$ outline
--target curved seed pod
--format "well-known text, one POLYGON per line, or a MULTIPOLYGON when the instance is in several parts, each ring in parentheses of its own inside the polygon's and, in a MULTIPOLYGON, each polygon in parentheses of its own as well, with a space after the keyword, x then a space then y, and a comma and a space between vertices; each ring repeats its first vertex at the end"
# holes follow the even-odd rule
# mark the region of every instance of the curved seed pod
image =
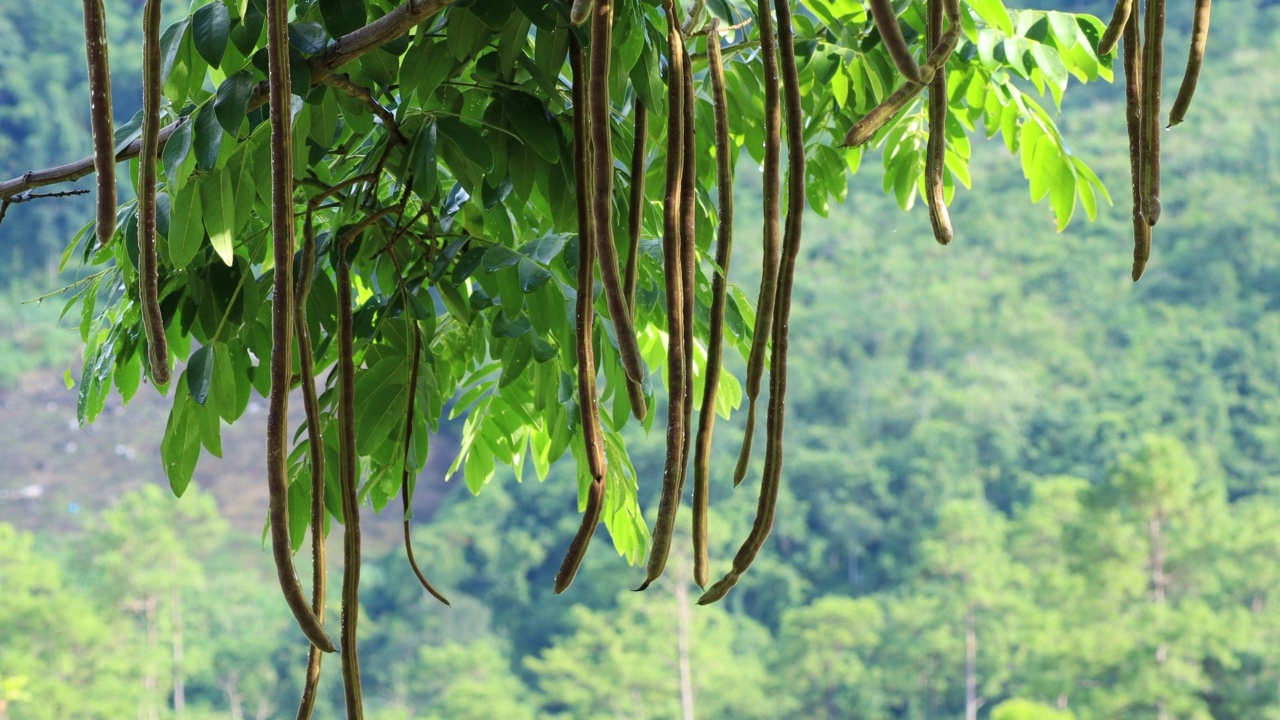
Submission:
POLYGON ((362 692, 357 643, 357 628, 359 612, 358 598, 361 564, 361 536, 357 487, 358 480, 356 450, 355 417, 354 343, 351 276, 347 253, 349 239, 345 238, 339 243, 336 273, 336 290, 338 301, 338 333, 337 346, 338 364, 339 478, 344 521, 343 543, 344 555, 341 620, 342 674, 348 720, 363 718, 362 692))
POLYGON ((735 487, 745 479, 753 446, 757 403, 761 387, 769 338, 772 331, 773 311, 781 249, 780 157, 781 153, 781 106, 775 36, 769 0, 759 0, 756 14, 763 66, 765 107, 765 145, 762 180, 763 188, 763 252, 761 282, 757 302, 757 311, 748 363, 745 393, 748 406, 743 440, 733 480, 735 487))
POLYGON ((633 118, 634 128, 634 137, 631 161, 629 209, 628 226, 630 243, 624 278, 624 289, 633 322, 635 314, 635 300, 638 277, 638 268, 639 246, 642 232, 645 197, 648 120, 647 109, 637 96, 635 103, 633 118))
POLYGON ((570 23, 573 25, 579 25, 586 21, 591 14, 595 4, 594 0, 574 0, 571 6, 570 15, 570 23))
POLYGON ((646 579, 637 590, 644 590, 662 574, 669 553, 680 496, 681 473, 684 464, 683 449, 685 345, 683 341, 684 273, 682 268, 680 196, 683 183, 696 181, 683 175, 684 107, 683 59, 684 50, 672 0, 664 0, 663 4, 668 22, 668 102, 667 157, 664 206, 663 256, 668 324, 668 410, 662 491, 652 539, 646 579))
POLYGON ((871 13, 877 29, 880 34, 886 50, 900 73, 909 80, 915 82, 923 82, 919 69, 900 29, 890 0, 868 0, 871 13))
POLYGON ((922 82, 907 81, 856 122, 846 134, 844 146, 855 147, 866 143, 882 127, 909 103, 933 78, 936 72, 943 67, 957 44, 961 28, 957 21, 948 28, 932 51, 926 63, 921 69, 922 82))
POLYGON ((682 498, 687 476, 692 434, 694 372, 693 365, 695 338, 696 280, 697 269, 696 238, 697 169, 695 103, 692 63, 687 47, 682 40, 684 82, 683 97, 684 102, 683 181, 681 191, 681 247, 684 290, 683 299, 683 317, 684 370, 682 444, 680 476, 677 495, 682 498))
MULTIPOLYGON (((954 233, 945 202, 944 183, 945 156, 946 146, 945 128, 948 106, 945 68, 939 68, 929 85, 929 133, 926 151, 926 197, 934 236, 939 244, 946 245, 953 239, 954 233)), ((942 34, 943 16, 942 0, 929 0, 927 10, 927 24, 926 31, 927 41, 931 46, 936 43, 942 34)))
POLYGON ((1160 217, 1160 117, 1163 50, 1163 39, 1165 24, 1165 0, 1149 0, 1146 8, 1142 68, 1143 116, 1144 171, 1143 184, 1144 201, 1143 208, 1148 224, 1155 227, 1160 217))
POLYGON ((161 75, 160 20, 160 0, 146 0, 143 12, 143 111, 138 188, 139 297, 147 340, 152 379, 156 385, 169 384, 171 373, 164 320, 159 303, 159 281, 156 245, 157 237, 157 203, 156 196, 162 80, 161 75))
POLYGON ((768 410, 766 455, 756 519, 748 536, 735 556, 731 571, 699 598, 698 604, 707 604, 724 597, 751 564, 771 531, 780 486, 783 463, 783 441, 788 343, 788 326, 795 269, 800 247, 803 211, 805 204, 805 160, 803 138, 803 116, 789 0, 775 0, 778 25, 778 42, 785 102, 788 157, 788 205, 785 224, 784 243, 775 310, 771 356, 770 395, 768 410))
POLYGON ((1118 0, 1115 5, 1111 19, 1099 41, 1096 53, 1099 57, 1112 53, 1117 43, 1124 31, 1127 22, 1132 11, 1134 0, 1118 0))
POLYGON ((335 648, 306 599, 293 567, 288 517, 288 483, 287 466, 288 416, 287 409, 291 363, 293 300, 292 270, 293 252, 292 154, 291 149, 287 17, 287 0, 270 0, 268 7, 268 33, 270 136, 272 168, 272 228, 274 265, 272 323, 271 386, 269 396, 267 426, 267 471, 272 552, 276 565, 278 578, 286 601, 307 638, 320 650, 333 653, 335 648))
POLYGON ((1195 91, 1207 44, 1211 10, 1211 0, 1196 0, 1190 49, 1184 77, 1170 113, 1168 126, 1172 127, 1182 122, 1188 109, 1195 91))
POLYGON ((105 245, 114 234, 117 208, 114 138, 107 33, 103 0, 84 0, 83 5, 91 120, 97 195, 96 233, 99 245, 105 245))
POLYGON ((1142 81, 1141 32, 1138 22, 1128 23, 1124 31, 1123 65, 1125 76, 1126 104, 1126 116, 1130 153, 1134 235, 1134 259, 1131 274, 1132 280, 1136 282, 1142 275, 1151 251, 1151 229, 1145 218, 1143 185, 1145 170, 1144 143, 1142 137, 1147 125, 1142 122, 1142 81))
POLYGON ((718 213, 716 256, 717 267, 712 282, 712 299, 706 372, 695 450, 693 505, 694 578, 700 587, 705 587, 709 578, 708 532, 710 456, 711 444, 716 416, 716 403, 722 360, 725 308, 727 296, 727 276, 732 255, 733 183, 726 91, 718 31, 719 21, 713 16, 708 33, 708 56, 715 124, 715 142, 717 167, 718 213))
MULTIPOLYGON (((420 568, 414 555, 411 537, 411 523, 410 519, 411 503, 409 487, 412 479, 410 470, 409 457, 412 445, 415 416, 415 405, 421 356, 421 331, 417 322, 411 320, 413 339, 413 346, 408 389, 409 395, 407 403, 404 436, 404 445, 405 451, 402 478, 401 496, 403 515, 403 532, 406 555, 411 568, 425 590, 441 603, 447 606, 451 605, 447 598, 432 585, 420 568)), ((405 310, 408 310, 407 294, 403 284, 403 275, 399 272, 401 283, 401 292, 405 302, 405 310)), ((390 254, 394 258, 394 249, 390 254)))
POLYGON ((593 168, 592 200, 593 206, 593 239, 608 311, 614 324, 620 358, 626 376, 635 383, 642 382, 645 374, 638 343, 631 320, 630 308, 623 291, 612 224, 613 162, 609 84, 610 55, 612 44, 612 0, 596 0, 593 18, 589 90, 591 153, 593 168))
POLYGON ((596 392, 596 371, 593 354, 594 284, 595 244, 591 238, 595 230, 593 212, 587 193, 591 186, 592 171, 587 127, 590 103, 590 91, 584 77, 585 53, 571 32, 569 56, 573 80, 573 98, 574 166, 577 189, 576 197, 579 239, 575 318, 577 334, 578 396, 587 468, 592 480, 588 492, 588 502, 579 529, 571 542, 555 579, 554 592, 561 593, 570 586, 585 555, 599 520, 603 500, 606 468, 596 392))
MULTIPOLYGON (((315 263, 315 237, 312 209, 309 205, 305 216, 303 231, 304 244, 295 291, 294 331, 299 347, 300 382, 306 416, 312 495, 310 523, 312 564, 312 610, 319 622, 323 623, 326 597, 327 575, 327 558, 324 529, 326 510, 324 503, 325 481, 324 448, 312 353, 313 346, 306 314, 306 303, 312 283, 315 263)), ((313 644, 308 651, 308 663, 304 678, 304 688, 297 716, 298 720, 305 720, 312 716, 317 696, 323 652, 313 644)))

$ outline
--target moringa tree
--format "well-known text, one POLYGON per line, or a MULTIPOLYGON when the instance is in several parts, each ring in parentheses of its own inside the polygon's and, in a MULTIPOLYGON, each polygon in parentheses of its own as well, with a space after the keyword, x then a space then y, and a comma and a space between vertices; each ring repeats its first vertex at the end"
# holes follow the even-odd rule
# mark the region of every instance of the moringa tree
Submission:
POLYGON ((175 494, 185 491, 202 449, 221 454, 220 423, 237 421, 254 392, 268 397, 268 518, 282 592, 312 646, 300 716, 309 715, 323 654, 340 648, 349 716, 362 713, 356 638, 361 506, 381 511, 399 494, 409 561, 426 589, 445 603, 412 558, 408 508, 433 433, 443 418, 465 416, 462 448, 452 468, 478 493, 501 464, 545 474, 567 452, 576 460, 582 526, 567 550, 554 590, 567 589, 601 520, 619 553, 635 564, 648 554, 645 588, 663 572, 691 464, 695 577, 709 603, 727 594, 769 536, 782 475, 789 309, 806 206, 821 216, 843 196, 868 147, 880 149, 886 190, 906 209, 923 197, 939 243, 955 236, 946 206, 958 184, 969 185, 970 134, 997 135, 1020 158, 1035 202, 1047 197, 1060 231, 1080 206, 1090 218, 1108 194, 1084 161, 1072 154, 1042 101, 1059 104, 1070 81, 1112 80, 1111 52, 1123 32, 1134 178, 1135 280, 1150 253, 1150 227, 1158 217, 1161 1, 1148 3, 1145 30, 1123 2, 1109 28, 1093 17, 1053 11, 1009 11, 997 0, 857 3, 850 0, 761 1, 517 0, 453 3, 442 0, 196 0, 190 13, 161 31, 159 0, 144 4, 143 112, 114 130, 102 0, 84 0, 95 156, 0 182, 2 207, 50 194, 37 190, 98 172, 98 212, 63 255, 100 269, 69 287, 87 347, 78 405, 81 421, 94 421, 113 386, 128 401, 146 378, 174 393, 161 456, 175 494), (756 522, 723 578, 711 583, 706 520, 713 422, 746 402, 747 420, 735 485, 759 468, 760 498, 756 522), (763 214, 761 284, 753 297, 731 283, 733 186, 744 152, 761 170, 763 214), (637 499, 639 480, 619 431, 634 419, 648 431, 663 408, 667 452, 656 524, 650 532, 637 499), (324 621, 324 534, 331 516, 343 525, 345 567, 337 642, 324 621), (310 535, 314 572, 308 599, 291 559, 310 535), (126 160, 137 198, 116 206, 114 169, 126 160), (747 361, 746 386, 721 367, 726 344, 747 361), (300 389, 306 422, 291 433, 286 407, 291 390, 300 389), (764 464, 752 463, 755 425, 763 424, 764 464), (765 419, 755 422, 766 370, 770 370, 765 419))

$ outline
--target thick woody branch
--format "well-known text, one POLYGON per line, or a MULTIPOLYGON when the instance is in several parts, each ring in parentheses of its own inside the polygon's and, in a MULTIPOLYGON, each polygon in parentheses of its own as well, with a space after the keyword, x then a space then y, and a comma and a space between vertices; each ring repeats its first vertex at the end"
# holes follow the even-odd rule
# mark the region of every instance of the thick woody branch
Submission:
MULTIPOLYGON (((323 84, 337 69, 388 42, 394 40, 437 13, 452 4, 453 0, 411 0, 379 19, 334 41, 324 52, 308 60, 312 86, 323 84)), ((91 156, 80 160, 55 167, 32 171, 0 183, 0 201, 35 188, 76 180, 94 172, 94 162, 91 156)), ((267 85, 264 81, 255 88, 248 108, 258 108, 267 101, 267 85)), ((134 141, 122 149, 116 157, 118 163, 140 155, 141 141, 134 141)), ((184 120, 179 120, 160 129, 160 142, 162 146, 184 120)))

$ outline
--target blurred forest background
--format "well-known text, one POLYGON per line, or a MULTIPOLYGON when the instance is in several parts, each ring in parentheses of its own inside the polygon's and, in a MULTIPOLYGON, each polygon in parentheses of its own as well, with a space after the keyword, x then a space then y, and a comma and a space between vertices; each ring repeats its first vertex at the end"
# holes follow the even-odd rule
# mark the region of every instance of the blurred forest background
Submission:
MULTIPOLYGON (((1018 163, 1000 143, 974 139, 973 191, 956 194, 956 243, 945 249, 932 243, 923 206, 904 214, 882 190, 874 156, 852 180, 848 203, 809 219, 794 312, 786 478, 778 522, 766 552, 726 602, 694 608, 688 555, 675 554, 665 584, 632 594, 641 577, 597 538, 579 582, 563 597, 550 594, 559 556, 577 525, 572 467, 561 464, 544 484, 501 476, 476 497, 443 476, 457 439, 438 436, 416 500, 417 553, 454 605, 448 610, 425 596, 402 557, 395 510, 369 524, 363 579, 362 661, 369 718, 679 718, 854 718, 1280 718, 1280 157, 1280 9, 1267 0, 1219 0, 1206 68, 1189 120, 1166 136, 1164 212, 1146 278, 1129 283, 1128 162, 1121 87, 1073 87, 1059 121, 1074 150, 1100 173, 1118 204, 1056 235, 1049 207, 1031 205, 1018 163)), ((300 690, 305 645, 279 596, 261 540, 265 511, 260 411, 225 433, 226 459, 203 461, 188 496, 175 502, 162 476, 158 451, 168 401, 151 393, 81 429, 65 378, 77 376, 75 317, 59 320, 62 298, 23 303, 76 279, 53 271, 66 243, 93 214, 87 197, 12 205, 0 231, 0 718, 291 718, 300 690)), ((81 158, 90 152, 79 4, 69 0, 0 4, 0 176, 81 158)), ((721 422, 711 530, 719 569, 748 530, 756 503, 750 487, 733 493, 729 479, 739 432, 721 422)), ((139 1, 109 3, 118 123, 137 112, 139 1)), ((642 489, 656 506, 662 437, 630 436, 642 489)), ((752 284, 759 210, 739 200, 739 280, 752 284)), ((1170 6, 1168 82, 1178 83, 1192 2, 1170 6)), ((336 662, 327 665, 321 717, 338 717, 341 701, 336 662)), ((1109 16, 1109 5, 1075 3, 1063 9, 1109 16)), ((749 192, 756 168, 742 166, 738 179, 749 192)))

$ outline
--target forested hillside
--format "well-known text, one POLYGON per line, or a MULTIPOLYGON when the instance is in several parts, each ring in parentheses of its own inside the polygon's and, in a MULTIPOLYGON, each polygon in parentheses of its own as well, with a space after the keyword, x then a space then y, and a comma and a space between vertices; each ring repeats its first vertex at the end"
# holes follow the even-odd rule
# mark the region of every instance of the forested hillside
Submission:
MULTIPOLYGON (((398 549, 365 560, 361 644, 369 718, 657 718, 696 717, 956 718, 970 711, 993 720, 1142 717, 1280 718, 1280 244, 1278 211, 1280 87, 1277 10, 1261 3, 1221 2, 1206 70, 1189 121, 1167 133, 1163 217, 1148 275, 1132 284, 1123 98, 1118 87, 1074 88, 1060 121, 1074 151, 1098 171, 1117 203, 1057 234, 1048 204, 1031 205, 1018 161, 998 142, 973 141, 973 191, 959 190, 951 210, 958 234, 950 248, 934 244, 923 206, 904 213, 882 188, 878 156, 866 157, 843 205, 809 216, 793 315, 786 480, 777 526, 764 555, 724 604, 697 608, 690 593, 691 558, 675 552, 666 581, 645 595, 630 592, 642 576, 600 542, 592 547, 583 576, 563 597, 549 592, 560 557, 579 520, 566 492, 575 470, 563 462, 544 483, 501 475, 473 498, 458 478, 436 495, 421 490, 416 552, 454 606, 445 609, 424 595, 398 549)), ((262 516, 237 511, 230 526, 214 504, 262 494, 258 439, 236 455, 237 473, 202 464, 195 493, 167 503, 154 439, 138 443, 137 474, 119 470, 119 440, 101 444, 84 432, 78 453, 102 453, 102 476, 57 477, 58 494, 22 498, 29 471, 0 474, 0 718, 289 716, 301 689, 301 654, 261 549, 262 516), (80 492, 105 501, 68 516, 63 506, 80 492), (38 516, 63 518, 53 531, 32 526, 38 516), (158 482, 124 493, 140 474, 158 482)), ((4 176, 88 154, 87 121, 64 129, 44 120, 52 108, 83 96, 74 2, 0 5, 0 170, 4 176)), ((16 206, 0 228, 10 285, 61 247, 90 215, 87 206, 53 200, 16 206)), ((730 487, 738 433, 726 422, 713 464, 712 557, 725 564, 750 525, 754 487, 730 487)), ((662 436, 631 438, 642 494, 657 496, 662 436)), ((758 211, 738 200, 739 269, 757 266, 758 211)), ((1190 4, 1170 11, 1170 45, 1182 46, 1190 4)), ((331 678, 321 717, 338 715, 341 684, 331 678)), ((58 380, 71 350, 52 354, 41 376, 58 380)), ((433 440, 433 463, 443 467, 452 450, 448 436, 433 440)), ((3 392, 5 407, 28 403, 21 384, 3 392)), ((419 488, 442 488, 439 469, 420 477, 419 488)), ((115 16, 122 44, 132 20, 115 16)), ((755 168, 743 167, 739 179, 750 189, 755 168)), ((121 89, 132 72, 121 51, 121 89)), ((118 118, 137 105, 121 97, 118 118)), ((161 424, 134 416, 130 428, 161 424)))

